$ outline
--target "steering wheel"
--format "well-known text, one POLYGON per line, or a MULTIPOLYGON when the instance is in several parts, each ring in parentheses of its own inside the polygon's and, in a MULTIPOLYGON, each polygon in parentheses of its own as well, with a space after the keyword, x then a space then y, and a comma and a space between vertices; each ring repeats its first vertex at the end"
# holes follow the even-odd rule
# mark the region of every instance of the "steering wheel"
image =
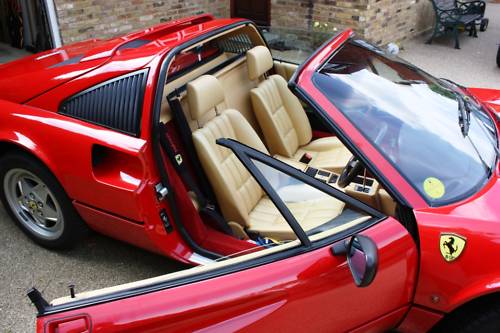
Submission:
POLYGON ((363 165, 361 161, 355 156, 353 155, 350 159, 347 164, 342 171, 337 182, 337 184, 340 188, 344 188, 350 184, 354 179, 361 171, 363 169, 363 165))
MULTIPOLYGON (((359 159, 359 158, 353 155, 350 159, 347 164, 342 171, 338 179, 337 184, 340 188, 344 188, 350 184, 358 174, 362 171, 363 167, 363 163, 359 159)), ((374 143, 378 145, 386 135, 388 131, 388 127, 387 123, 382 123, 381 127, 375 138, 374 143)))

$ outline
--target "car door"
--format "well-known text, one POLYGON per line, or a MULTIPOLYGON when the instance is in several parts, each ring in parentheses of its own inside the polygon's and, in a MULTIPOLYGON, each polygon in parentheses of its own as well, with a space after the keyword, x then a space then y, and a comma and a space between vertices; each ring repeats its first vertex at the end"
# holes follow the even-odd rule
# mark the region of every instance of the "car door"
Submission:
POLYGON ((38 293, 32 291, 31 296, 39 310, 37 332, 137 332, 205 332, 308 331, 312 332, 381 331, 394 327, 404 316, 410 304, 415 284, 417 268, 417 251, 414 241, 405 228, 394 218, 385 216, 333 187, 267 155, 229 139, 221 139, 218 143, 232 150, 255 178, 294 231, 298 240, 268 249, 265 255, 252 254, 214 264, 212 269, 193 268, 193 274, 181 273, 169 279, 159 279, 101 293, 97 292, 50 305, 44 302, 38 293), (293 196, 303 192, 312 193, 316 191, 345 203, 344 212, 357 213, 353 218, 333 219, 327 228, 306 230, 301 227, 300 215, 295 216, 288 207, 285 191, 276 187, 278 178, 289 180, 297 191, 288 191, 293 196))

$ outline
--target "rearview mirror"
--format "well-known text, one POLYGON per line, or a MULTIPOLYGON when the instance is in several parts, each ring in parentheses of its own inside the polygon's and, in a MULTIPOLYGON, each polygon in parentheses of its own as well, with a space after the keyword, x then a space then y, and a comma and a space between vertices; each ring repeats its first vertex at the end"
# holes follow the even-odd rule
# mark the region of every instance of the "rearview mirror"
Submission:
POLYGON ((378 266, 378 251, 375 243, 368 237, 361 235, 355 235, 348 240, 333 245, 331 249, 334 256, 346 254, 349 267, 355 283, 359 287, 366 287, 374 280, 378 266))

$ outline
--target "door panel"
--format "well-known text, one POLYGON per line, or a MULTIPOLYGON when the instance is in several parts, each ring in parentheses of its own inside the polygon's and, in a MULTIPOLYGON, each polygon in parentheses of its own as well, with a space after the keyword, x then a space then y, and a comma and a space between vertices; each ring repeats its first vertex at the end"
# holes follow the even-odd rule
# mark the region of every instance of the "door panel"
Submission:
POLYGON ((362 289, 355 286, 344 256, 333 256, 329 245, 282 260, 218 277, 173 288, 51 315, 39 317, 37 324, 38 332, 42 332, 47 323, 60 317, 70 317, 85 313, 91 317, 93 330, 111 332, 157 332, 162 331, 175 332, 198 331, 208 332, 231 331, 250 332, 263 331, 287 332, 300 330, 306 332, 335 331, 339 332, 349 330, 371 322, 370 330, 380 331, 396 324, 404 316, 404 311, 396 311, 410 303, 416 276, 417 253, 413 240, 399 222, 390 217, 361 233, 371 238, 377 244, 379 256, 379 266, 377 274, 371 285, 362 289), (377 320, 383 316, 391 314, 392 320, 377 320))
MULTIPOLYGON (((365 326, 374 331, 381 331, 395 326, 406 313, 405 308, 410 304, 415 286, 417 267, 417 250, 413 239, 399 222, 350 197, 343 192, 265 154, 233 140, 218 138, 217 143, 232 150, 256 180, 293 230, 302 245, 278 252, 281 247, 273 247, 281 259, 271 260, 271 256, 245 261, 245 255, 221 268, 221 276, 214 275, 186 276, 183 284, 178 281, 177 287, 151 292, 144 292, 137 288, 133 297, 125 290, 121 294, 107 296, 108 302, 74 308, 71 303, 66 304, 68 311, 61 310, 56 314, 40 316, 38 320, 39 332, 49 321, 82 313, 88 314, 96 331, 117 332, 145 332, 238 331, 242 332, 269 331, 287 332, 299 330, 308 332, 329 331, 343 332, 365 326), (324 200, 324 196, 343 202, 351 214, 358 210, 356 218, 345 215, 342 220, 330 215, 321 230, 307 229, 300 217, 305 210, 293 214, 291 206, 304 200, 324 200), (363 268, 358 251, 365 254, 365 262, 371 261, 370 267, 376 267, 376 274, 367 274, 375 270, 365 270, 366 275, 374 279, 357 287, 353 279, 352 266, 358 274, 363 268), (359 241, 359 247, 352 248, 358 253, 356 261, 350 247, 343 252, 347 239, 359 241), (356 220, 359 214, 367 218, 365 224, 347 225, 356 220), (353 237, 354 230, 367 237, 353 237)), ((314 221, 325 218, 323 214, 314 217, 314 221)))
POLYGON ((270 0, 234 0, 231 2, 232 10, 232 17, 246 18, 254 21, 257 25, 266 26, 270 24, 270 0))

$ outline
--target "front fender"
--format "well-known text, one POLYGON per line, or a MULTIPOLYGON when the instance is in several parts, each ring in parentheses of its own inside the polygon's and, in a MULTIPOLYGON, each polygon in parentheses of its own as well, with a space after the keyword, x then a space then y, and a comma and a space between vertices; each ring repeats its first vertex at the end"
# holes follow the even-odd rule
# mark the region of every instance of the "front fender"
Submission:
POLYGON ((473 88, 466 89, 480 101, 488 106, 498 113, 500 112, 500 90, 495 89, 473 88))

